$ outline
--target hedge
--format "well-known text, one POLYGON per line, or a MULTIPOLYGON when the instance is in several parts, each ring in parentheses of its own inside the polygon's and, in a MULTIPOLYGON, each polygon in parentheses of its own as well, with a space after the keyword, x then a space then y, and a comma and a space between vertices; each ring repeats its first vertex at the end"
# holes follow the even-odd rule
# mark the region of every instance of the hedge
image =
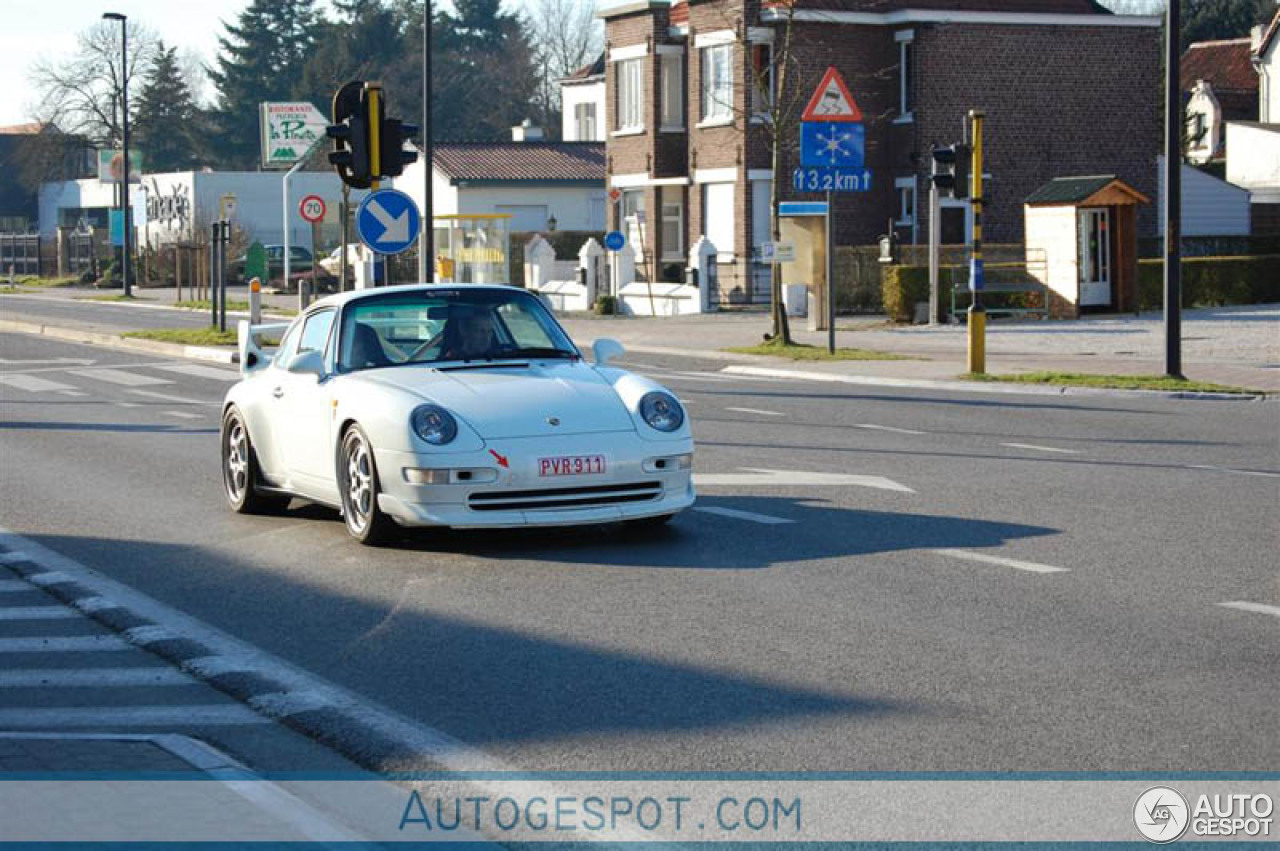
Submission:
MULTIPOLYGON (((1257 256, 1184 258, 1181 263, 1182 307, 1216 306, 1273 303, 1280 302, 1280 254, 1257 256)), ((1141 260, 1139 264, 1139 303, 1142 310, 1160 309, 1164 302, 1163 277, 1163 260, 1141 260)))
MULTIPOLYGON (((890 319, 896 322, 913 322, 916 302, 929 302, 929 280, 928 267, 891 265, 883 267, 881 281, 883 308, 890 319)), ((953 278, 953 268, 943 266, 939 271, 941 288, 944 294, 949 293, 953 278)))

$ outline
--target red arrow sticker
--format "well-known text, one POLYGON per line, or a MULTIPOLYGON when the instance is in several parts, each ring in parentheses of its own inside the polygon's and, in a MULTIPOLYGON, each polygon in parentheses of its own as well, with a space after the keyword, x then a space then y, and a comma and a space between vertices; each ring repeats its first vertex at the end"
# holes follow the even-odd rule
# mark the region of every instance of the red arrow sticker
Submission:
POLYGON ((489 449, 489 453, 495 458, 501 467, 505 468, 509 468, 509 462, 507 457, 499 453, 493 449, 489 449))

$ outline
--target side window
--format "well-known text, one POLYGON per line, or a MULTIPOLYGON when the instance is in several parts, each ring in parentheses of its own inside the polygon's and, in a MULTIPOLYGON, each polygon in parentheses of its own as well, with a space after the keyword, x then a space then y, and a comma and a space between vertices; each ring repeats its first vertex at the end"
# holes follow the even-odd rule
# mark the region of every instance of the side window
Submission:
POLYGON ((298 354, 309 351, 325 352, 332 328, 336 312, 330 309, 313 314, 305 319, 298 348, 298 354))
POLYGON ((287 368, 295 353, 302 323, 296 320, 287 331, 275 353, 273 360, 273 365, 279 368, 287 368))

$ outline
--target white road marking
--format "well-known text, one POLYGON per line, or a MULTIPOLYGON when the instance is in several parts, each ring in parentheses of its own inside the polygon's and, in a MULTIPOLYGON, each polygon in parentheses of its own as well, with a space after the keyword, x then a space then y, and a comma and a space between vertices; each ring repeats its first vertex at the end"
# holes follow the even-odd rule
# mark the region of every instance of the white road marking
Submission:
POLYGON ((1082 454, 1078 450, 1050 447, 1041 445, 1017 443, 1002 443, 999 445, 1007 447, 1036 451, 1065 454, 1082 454))
POLYGON ((0 376, 0 383, 17 389, 29 392, 45 392, 54 391, 58 392, 73 391, 73 386, 30 375, 22 374, 9 374, 0 376))
POLYGON ((179 404, 197 405, 206 404, 218 404, 215 402, 206 402, 153 391, 133 389, 127 391, 132 394, 163 401, 179 404))
POLYGON ((1244 611, 1269 615, 1280 618, 1280 607, 1245 601, 1229 601, 1217 604, 1218 606, 1244 611))
POLYGON ((763 514, 713 506, 695 506, 693 510, 725 517, 768 525, 782 525, 796 523, 792 520, 763 514))
POLYGON ((1188 465, 1186 469, 1208 470, 1233 474, 1260 477, 1267 477, 1280 478, 1280 473, 1264 471, 1245 470, 1206 465, 1188 465))
POLYGON ((121 402, 114 402, 113 404, 118 407, 127 408, 137 408, 142 406, 141 403, 121 402))
POLYGON ((174 668, 150 666, 142 667, 79 669, 22 669, 0 670, 0 688, 41 687, 107 687, 130 686, 181 686, 198 685, 198 681, 174 668))
POLYGON ((88 636, 12 637, 0 637, 0 653, 62 652, 115 651, 131 649, 131 645, 118 636, 112 635, 92 635, 88 636))
POLYGON ((28 583, 20 580, 0 580, 0 593, 15 593, 35 591, 36 589, 28 583))
POLYGON ((1063 572, 1069 572, 1070 569, 1037 563, 1018 560, 966 550, 946 548, 931 550, 936 554, 955 558, 1007 567, 1041 574, 1063 572))
POLYGON ((747 472, 728 474, 694 474, 693 479, 697 486, 857 486, 915 494, 914 490, 888 478, 876 476, 747 468, 740 468, 747 472))
POLYGON ((30 560, 26 553, 19 551, 11 551, 0 553, 0 564, 11 564, 18 563, 30 560))
POLYGON ((178 418, 187 419, 201 419, 200 415, 187 412, 177 411, 164 411, 163 413, 166 415, 178 418))
POLYGON ((269 719, 238 703, 208 705, 47 707, 0 708, 0 727, 8 729, 34 729, 80 727, 188 727, 203 725, 249 725, 274 723, 269 719))
POLYGON ((134 387, 141 386, 169 384, 173 383, 171 380, 122 370, 106 368, 89 370, 71 370, 72 374, 115 384, 134 387))
POLYGON ((206 378, 230 382, 239 380, 241 376, 237 370, 226 370, 195 364, 165 364, 156 366, 155 368, 171 372, 195 377, 206 378))
POLYGON ((59 604, 51 606, 25 606, 0 608, 0 621, 35 620, 52 620, 77 618, 81 616, 75 611, 59 604))
POLYGON ((785 413, 771 411, 744 407, 728 407, 724 410, 735 412, 768 416, 773 416, 777 417, 786 416, 785 413))
POLYGON ((248 699, 249 706, 274 718, 282 718, 305 712, 328 708, 332 706, 327 696, 319 692, 311 691, 301 691, 297 692, 281 692, 256 695, 248 699))
POLYGON ((852 427, 861 429, 872 430, 911 435, 922 435, 928 433, 923 431, 872 424, 853 424, 852 427))
POLYGON ((73 390, 64 390, 62 391, 56 391, 63 395, 70 397, 83 397, 89 395, 86 393, 81 391, 73 390))
POLYGON ((0 358, 0 364, 11 365, 39 365, 60 364, 65 366, 70 365, 78 365, 87 366, 96 362, 92 359, 63 358, 43 359, 10 359, 0 358))

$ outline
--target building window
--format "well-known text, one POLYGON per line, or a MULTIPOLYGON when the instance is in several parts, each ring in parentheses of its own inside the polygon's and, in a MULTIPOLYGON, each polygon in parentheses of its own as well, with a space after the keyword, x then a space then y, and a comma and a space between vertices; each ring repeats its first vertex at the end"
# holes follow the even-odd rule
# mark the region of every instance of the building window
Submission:
POLYGON ((574 104, 574 139, 578 141, 596 141, 596 104, 593 102, 574 104))
POLYGON ((895 182, 898 198, 898 211, 895 221, 895 225, 907 227, 914 225, 916 214, 916 182, 914 176, 905 178, 898 178, 895 182))
POLYGON ((702 48, 702 121, 707 122, 731 121, 733 108, 733 73, 732 64, 733 44, 726 44, 702 48))
POLYGON ((683 189, 669 187, 663 189, 661 233, 662 257, 664 261, 679 261, 684 259, 683 235, 684 231, 683 208, 683 189))
POLYGON ((772 111, 775 94, 775 84, 773 47, 771 43, 752 44, 751 50, 753 79, 752 80, 752 114, 766 114, 772 111))
POLYGON ((914 31, 899 31, 895 37, 898 41, 900 53, 899 74, 899 120, 912 120, 914 107, 913 95, 915 71, 914 42, 914 31))
POLYGON ((1208 147, 1206 140, 1207 131, 1206 120, 1206 115, 1202 112, 1194 112, 1191 116, 1190 126, 1188 135, 1191 148, 1197 148, 1208 147))
POLYGON ((683 57, 678 54, 663 53, 661 57, 661 94, 662 98, 661 125, 663 129, 679 130, 684 128, 684 90, 683 57))
POLYGON ((643 111, 642 107, 644 98, 643 75, 643 58, 615 62, 617 127, 617 131, 628 131, 643 130, 643 111))

